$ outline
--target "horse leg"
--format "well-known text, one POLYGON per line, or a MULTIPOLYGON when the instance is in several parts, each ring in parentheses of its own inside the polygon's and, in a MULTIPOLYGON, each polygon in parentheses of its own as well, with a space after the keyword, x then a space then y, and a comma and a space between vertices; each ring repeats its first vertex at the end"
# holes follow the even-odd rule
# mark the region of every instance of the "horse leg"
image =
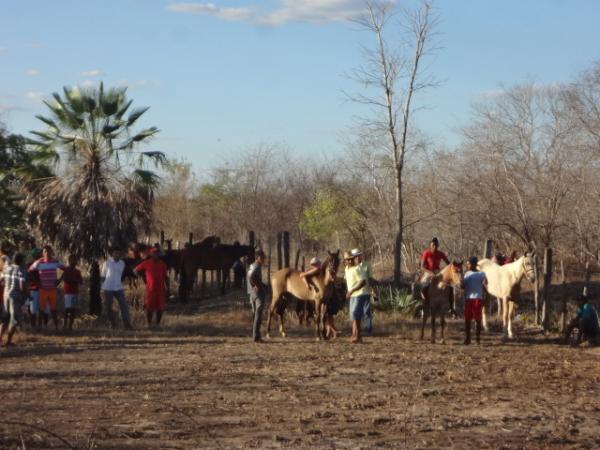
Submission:
POLYGON ((442 310, 440 319, 441 323, 441 339, 442 337, 441 343, 444 344, 445 344, 445 314, 442 310))
POLYGON ((503 333, 503 337, 504 339, 508 338, 508 311, 507 302, 508 304, 507 298, 502 298, 502 309, 503 309, 502 313, 503 333))
POLYGON ((483 328, 487 333, 489 330, 489 328, 487 322, 487 310, 488 308, 485 302, 484 301, 484 305, 482 308, 482 324, 483 328))
POLYGON ((286 337, 287 335, 285 331, 285 325, 284 321, 285 317, 285 311, 282 311, 280 315, 279 313, 280 328, 279 326, 280 334, 282 337, 286 337))
POLYGON ((436 325, 435 321, 437 312, 436 313, 435 309, 432 309, 431 312, 431 343, 435 343, 436 341, 436 325))
POLYGON ((512 323, 512 319, 515 303, 507 298, 507 327, 508 335, 509 339, 513 339, 512 323))
POLYGON ((273 315, 276 311, 279 301, 280 301, 281 295, 277 294, 273 296, 271 304, 268 310, 267 325, 266 338, 270 338, 270 332, 271 320, 273 315))
POLYGON ((502 316, 503 312, 503 307, 502 302, 500 298, 496 298, 498 311, 497 312, 497 316, 499 320, 502 316))
POLYGON ((420 340, 423 340, 424 338, 424 331, 428 317, 428 314, 427 309, 425 303, 423 304, 422 317, 422 323, 421 327, 420 340))

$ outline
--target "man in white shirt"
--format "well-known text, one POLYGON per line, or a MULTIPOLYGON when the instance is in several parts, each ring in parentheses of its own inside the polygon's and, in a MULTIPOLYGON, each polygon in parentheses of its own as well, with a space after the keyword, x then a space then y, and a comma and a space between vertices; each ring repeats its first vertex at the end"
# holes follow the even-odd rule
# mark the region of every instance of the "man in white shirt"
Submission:
POLYGON ((119 305, 125 329, 132 329, 130 321, 128 305, 122 284, 122 278, 125 267, 125 262, 123 261, 120 249, 114 248, 111 252, 111 256, 104 263, 101 270, 101 276, 103 280, 102 289, 104 292, 104 308, 106 312, 112 328, 116 328, 116 321, 114 313, 112 309, 113 297, 117 298, 119 305))

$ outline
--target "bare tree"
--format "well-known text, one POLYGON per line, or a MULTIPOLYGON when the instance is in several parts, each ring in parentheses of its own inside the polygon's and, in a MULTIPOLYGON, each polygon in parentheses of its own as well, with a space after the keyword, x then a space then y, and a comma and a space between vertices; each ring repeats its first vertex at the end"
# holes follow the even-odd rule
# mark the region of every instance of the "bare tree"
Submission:
POLYGON ((365 65, 354 70, 350 77, 365 87, 365 93, 348 96, 351 100, 370 107, 373 114, 363 120, 362 128, 368 133, 385 136, 385 149, 390 153, 395 180, 395 191, 396 209, 395 213, 394 282, 400 283, 404 221, 404 205, 403 178, 406 155, 409 145, 412 128, 411 117, 414 110, 413 101, 416 93, 436 84, 432 78, 426 75, 423 65, 423 58, 435 50, 431 43, 438 20, 429 2, 423 1, 419 8, 413 11, 397 11, 391 2, 384 1, 366 0, 366 14, 355 22, 363 29, 373 34, 376 42, 374 48, 364 49, 365 65), (398 41, 388 39, 388 35, 400 31, 402 39, 398 41))

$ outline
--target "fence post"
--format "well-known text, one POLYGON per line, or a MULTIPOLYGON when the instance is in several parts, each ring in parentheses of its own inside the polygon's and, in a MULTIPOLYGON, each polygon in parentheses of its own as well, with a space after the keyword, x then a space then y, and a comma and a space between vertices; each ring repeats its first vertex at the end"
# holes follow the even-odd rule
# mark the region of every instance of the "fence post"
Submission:
POLYGON ((586 296, 589 295, 589 287, 591 276, 591 266, 589 261, 587 261, 586 264, 585 271, 586 269, 585 276, 585 281, 583 294, 586 296))
POLYGON ((487 239, 484 245, 483 258, 490 259, 491 259, 493 250, 493 242, 491 239, 487 239))
POLYGON ((268 283, 270 286, 271 280, 271 275, 272 255, 272 238, 273 237, 269 236, 268 241, 268 271, 267 269, 268 277, 268 283))
POLYGON ((564 261, 562 259, 560 263, 561 273, 561 290, 562 296, 561 319, 561 331, 563 334, 566 329, 567 302, 567 287, 565 273, 564 265, 564 261))
POLYGON ((534 254, 533 259, 535 276, 534 281, 534 305, 535 325, 541 325, 540 317, 539 286, 539 259, 537 254, 534 254))
POLYGON ((301 253, 301 249, 299 247, 296 252, 295 260, 295 264, 294 266, 295 270, 298 270, 299 266, 299 262, 301 253))
POLYGON ((280 270, 283 268, 282 253, 282 233, 278 231, 277 236, 277 265, 278 270, 280 270))
POLYGON ((542 316, 542 322, 544 331, 548 331, 550 326, 551 304, 549 297, 552 274, 552 249, 546 247, 544 257, 544 280, 543 293, 542 316))
POLYGON ((191 231, 189 234, 188 241, 191 246, 193 243, 193 234, 191 231))
POLYGON ((248 240, 249 246, 254 248, 256 243, 255 240, 255 235, 254 231, 249 231, 248 240))
POLYGON ((282 235, 283 257, 283 267, 288 268, 290 267, 290 236, 289 232, 285 231, 284 231, 282 235))
MULTIPOLYGON (((483 257, 485 259, 491 259, 492 251, 492 239, 487 239, 484 244, 483 257)), ((487 313, 491 319, 492 311, 492 304, 491 297, 486 290, 484 293, 484 303, 487 313)))
POLYGON ((161 230, 160 233, 160 243, 161 247, 163 246, 165 239, 165 235, 164 230, 161 230))
POLYGON ((302 260, 301 271, 304 272, 305 270, 305 256, 302 256, 302 260))

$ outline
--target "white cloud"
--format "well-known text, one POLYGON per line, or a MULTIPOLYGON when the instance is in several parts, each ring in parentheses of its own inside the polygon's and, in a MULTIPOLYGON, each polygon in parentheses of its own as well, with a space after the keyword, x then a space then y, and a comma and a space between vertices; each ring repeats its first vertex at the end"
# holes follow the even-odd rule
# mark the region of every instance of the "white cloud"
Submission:
POLYGON ((16 106, 11 104, 0 104, 0 114, 8 112, 14 109, 16 109, 16 106))
POLYGON ((8 48, 0 46, 0 54, 6 53, 8 50, 8 48))
POLYGON ((273 11, 261 17, 258 22, 269 25, 280 25, 292 22, 308 22, 317 23, 322 22, 345 21, 355 19, 364 13, 365 9, 363 0, 280 0, 280 6, 273 11))
POLYGON ((95 82, 91 80, 84 80, 81 84, 80 82, 80 86, 85 87, 91 87, 96 85, 96 82, 95 82))
POLYGON ((167 6, 167 10, 172 12, 205 15, 210 15, 226 21, 242 21, 265 25, 281 25, 292 22, 303 22, 320 23, 338 21, 345 21, 357 18, 365 12, 364 0, 279 0, 278 6, 270 11, 261 11, 256 7, 230 8, 221 8, 212 3, 173 3, 167 6))
POLYGON ((96 77, 104 74, 103 73, 102 71, 97 69, 92 69, 94 70, 84 71, 79 74, 84 77, 96 77))
POLYGON ((41 72, 37 69, 30 69, 26 71, 26 74, 30 76, 36 76, 40 75, 41 72))
POLYGON ((42 92, 34 91, 28 91, 25 95, 26 98, 31 101, 40 101, 43 99, 44 95, 42 92))

